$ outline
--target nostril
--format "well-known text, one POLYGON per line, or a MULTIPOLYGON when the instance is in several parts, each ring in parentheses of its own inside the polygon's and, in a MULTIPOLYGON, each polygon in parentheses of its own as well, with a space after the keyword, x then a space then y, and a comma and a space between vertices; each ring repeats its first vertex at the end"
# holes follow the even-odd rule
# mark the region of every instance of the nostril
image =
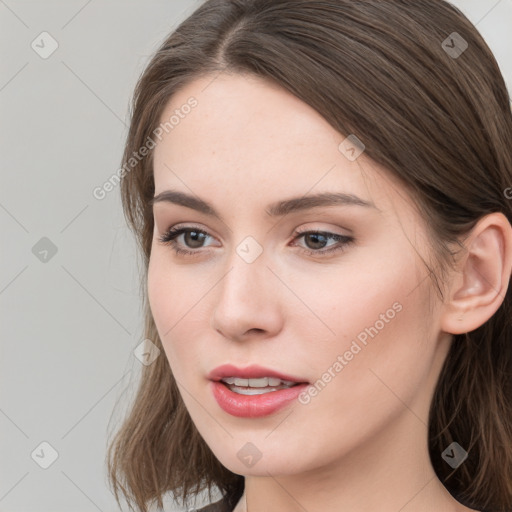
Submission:
POLYGON ((264 331, 263 329, 257 328, 253 328, 248 331, 250 333, 252 332, 261 333, 259 332, 263 333, 264 331))

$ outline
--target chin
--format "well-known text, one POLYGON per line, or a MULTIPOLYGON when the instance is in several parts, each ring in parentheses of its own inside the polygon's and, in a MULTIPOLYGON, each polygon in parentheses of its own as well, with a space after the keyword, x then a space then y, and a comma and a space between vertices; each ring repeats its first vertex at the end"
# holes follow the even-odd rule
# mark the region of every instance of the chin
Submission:
POLYGON ((292 441, 285 447, 281 442, 281 449, 276 448, 269 440, 263 439, 259 442, 254 435, 251 442, 245 438, 236 438, 221 446, 217 445, 212 451, 221 464, 233 473, 246 476, 269 476, 292 475, 306 471, 314 466, 313 461, 300 460, 300 444, 292 441))

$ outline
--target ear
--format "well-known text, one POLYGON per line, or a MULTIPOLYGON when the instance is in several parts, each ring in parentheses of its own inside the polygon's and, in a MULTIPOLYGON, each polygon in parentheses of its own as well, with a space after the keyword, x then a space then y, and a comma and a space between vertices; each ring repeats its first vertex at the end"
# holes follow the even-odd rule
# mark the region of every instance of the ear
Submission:
POLYGON ((512 227, 505 215, 499 212, 487 215, 479 220, 464 243, 465 249, 457 264, 457 268, 449 289, 449 294, 445 301, 440 326, 442 331, 453 334, 460 334, 472 331, 484 324, 496 312, 503 302, 507 291, 512 269, 512 227))

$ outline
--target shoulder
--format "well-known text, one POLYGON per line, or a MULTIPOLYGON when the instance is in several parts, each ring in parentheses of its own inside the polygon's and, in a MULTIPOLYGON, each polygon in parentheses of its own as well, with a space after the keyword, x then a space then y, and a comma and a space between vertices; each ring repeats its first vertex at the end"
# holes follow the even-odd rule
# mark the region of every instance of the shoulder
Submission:
POLYGON ((228 502, 226 498, 224 498, 212 504, 210 504, 202 508, 196 510, 195 512, 232 512, 232 510, 229 506, 228 502))

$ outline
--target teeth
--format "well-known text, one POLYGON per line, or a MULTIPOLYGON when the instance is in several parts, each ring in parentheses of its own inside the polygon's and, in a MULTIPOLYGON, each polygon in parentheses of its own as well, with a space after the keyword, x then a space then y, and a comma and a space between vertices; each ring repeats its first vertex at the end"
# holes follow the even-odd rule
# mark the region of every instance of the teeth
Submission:
POLYGON ((276 388, 272 387, 261 388, 239 387, 233 385, 229 385, 229 389, 234 392, 239 394, 246 395, 257 395, 277 391, 281 389, 286 389, 286 386, 281 386, 276 388))
POLYGON ((283 385, 289 387, 296 383, 291 381, 282 380, 278 378, 269 377, 246 379, 234 377, 220 379, 227 384, 244 387, 259 388, 274 387, 283 385))

